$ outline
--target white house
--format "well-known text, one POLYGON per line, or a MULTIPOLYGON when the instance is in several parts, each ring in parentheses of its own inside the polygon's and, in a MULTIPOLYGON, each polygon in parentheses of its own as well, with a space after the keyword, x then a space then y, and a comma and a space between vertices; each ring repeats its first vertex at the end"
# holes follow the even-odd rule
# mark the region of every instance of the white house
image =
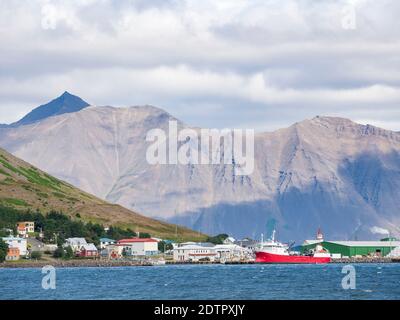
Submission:
POLYGON ((250 259, 252 256, 252 250, 233 244, 223 244, 219 245, 215 245, 214 249, 217 255, 216 258, 217 258, 221 260, 228 260, 232 261, 233 260, 250 259))
POLYGON ((180 261, 184 262, 185 261, 189 262, 190 261, 195 262, 203 260, 215 261, 217 254, 214 247, 206 247, 194 244, 188 244, 190 245, 181 246, 173 249, 173 257, 174 261, 180 261))
POLYGON ((100 249, 105 249, 107 246, 115 244, 116 242, 115 240, 107 238, 100 238, 100 249))
POLYGON ((81 250, 82 246, 83 246, 88 244, 85 238, 67 238, 63 246, 66 247, 70 246, 73 252, 75 253, 81 250))
POLYGON ((134 238, 130 239, 123 239, 118 241, 117 243, 118 245, 122 245, 126 253, 126 255, 131 256, 142 256, 155 255, 159 253, 158 248, 158 241, 154 239, 150 238, 134 238))
POLYGON ((233 243, 235 244, 253 251, 260 245, 260 243, 259 241, 246 238, 241 240, 237 240, 233 243))
POLYGON ((4 237, 3 240, 8 246, 10 248, 18 248, 19 250, 20 256, 26 256, 27 254, 27 241, 25 238, 9 237, 4 237))
POLYGON ((227 237, 223 242, 223 244, 234 244, 236 240, 232 237, 227 237))

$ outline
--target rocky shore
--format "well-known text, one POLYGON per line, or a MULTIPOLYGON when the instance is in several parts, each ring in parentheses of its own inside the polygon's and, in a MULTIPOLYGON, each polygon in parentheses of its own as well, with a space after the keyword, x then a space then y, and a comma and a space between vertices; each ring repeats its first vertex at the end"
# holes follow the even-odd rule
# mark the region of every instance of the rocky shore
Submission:
MULTIPOLYGON (((99 259, 95 260, 83 259, 79 259, 75 260, 51 260, 47 261, 41 260, 37 261, 9 262, 0 263, 0 268, 41 268, 44 266, 50 265, 57 268, 82 267, 116 267, 139 266, 153 266, 154 264, 149 261, 137 261, 115 260, 107 260, 99 259)), ((332 263, 354 264, 359 263, 400 263, 400 259, 386 258, 345 258, 332 260, 332 263)), ((166 265, 183 264, 219 264, 219 262, 188 262, 166 261, 166 265)), ((240 262, 227 262, 224 264, 254 264, 254 261, 242 261, 240 262)))
POLYGON ((153 264, 149 262, 139 261, 117 261, 107 260, 56 260, 54 261, 39 261, 17 262, 10 262, 0 263, 0 268, 41 268, 45 266, 50 265, 57 268, 82 267, 115 267, 138 266, 152 266, 153 264))

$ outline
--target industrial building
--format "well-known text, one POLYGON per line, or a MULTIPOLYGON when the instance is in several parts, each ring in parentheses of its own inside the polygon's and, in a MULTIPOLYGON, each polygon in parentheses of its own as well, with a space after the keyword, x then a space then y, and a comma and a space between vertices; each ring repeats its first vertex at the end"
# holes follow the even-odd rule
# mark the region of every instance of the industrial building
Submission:
POLYGON ((217 256, 214 246, 210 247, 197 244, 186 244, 188 245, 181 246, 173 249, 173 257, 174 261, 187 262, 210 261, 214 261, 217 256))
POLYGON ((302 248, 303 253, 313 249, 319 244, 331 253, 331 255, 338 257, 372 256, 379 256, 383 257, 388 255, 391 252, 397 247, 400 247, 400 241, 393 239, 386 238, 379 241, 335 241, 313 240, 307 240, 303 243, 302 248))
POLYGON ((122 239, 117 242, 117 245, 123 246, 125 252, 127 256, 146 256, 155 255, 159 253, 158 246, 158 241, 152 238, 132 238, 130 239, 122 239))

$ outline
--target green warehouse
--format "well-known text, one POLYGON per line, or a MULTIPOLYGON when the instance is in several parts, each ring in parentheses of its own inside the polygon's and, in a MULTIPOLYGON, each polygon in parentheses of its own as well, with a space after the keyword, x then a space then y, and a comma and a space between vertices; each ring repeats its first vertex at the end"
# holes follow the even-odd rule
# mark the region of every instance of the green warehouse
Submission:
POLYGON ((391 251, 397 247, 400 247, 400 241, 393 239, 386 238, 379 241, 328 241, 310 240, 306 240, 302 246, 302 251, 303 253, 315 248, 318 244, 327 250, 332 254, 336 255, 340 255, 342 257, 347 257, 362 256, 375 255, 384 256, 388 255, 391 251))

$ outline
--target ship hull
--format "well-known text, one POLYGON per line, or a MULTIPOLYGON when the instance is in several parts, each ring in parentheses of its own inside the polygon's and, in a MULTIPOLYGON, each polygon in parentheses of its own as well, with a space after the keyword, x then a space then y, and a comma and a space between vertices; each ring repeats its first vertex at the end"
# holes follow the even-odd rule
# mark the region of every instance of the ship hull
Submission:
POLYGON ((329 263, 332 259, 329 257, 318 257, 297 255, 285 255, 273 254, 260 251, 261 252, 256 252, 256 258, 255 263, 282 264, 322 264, 329 263))

